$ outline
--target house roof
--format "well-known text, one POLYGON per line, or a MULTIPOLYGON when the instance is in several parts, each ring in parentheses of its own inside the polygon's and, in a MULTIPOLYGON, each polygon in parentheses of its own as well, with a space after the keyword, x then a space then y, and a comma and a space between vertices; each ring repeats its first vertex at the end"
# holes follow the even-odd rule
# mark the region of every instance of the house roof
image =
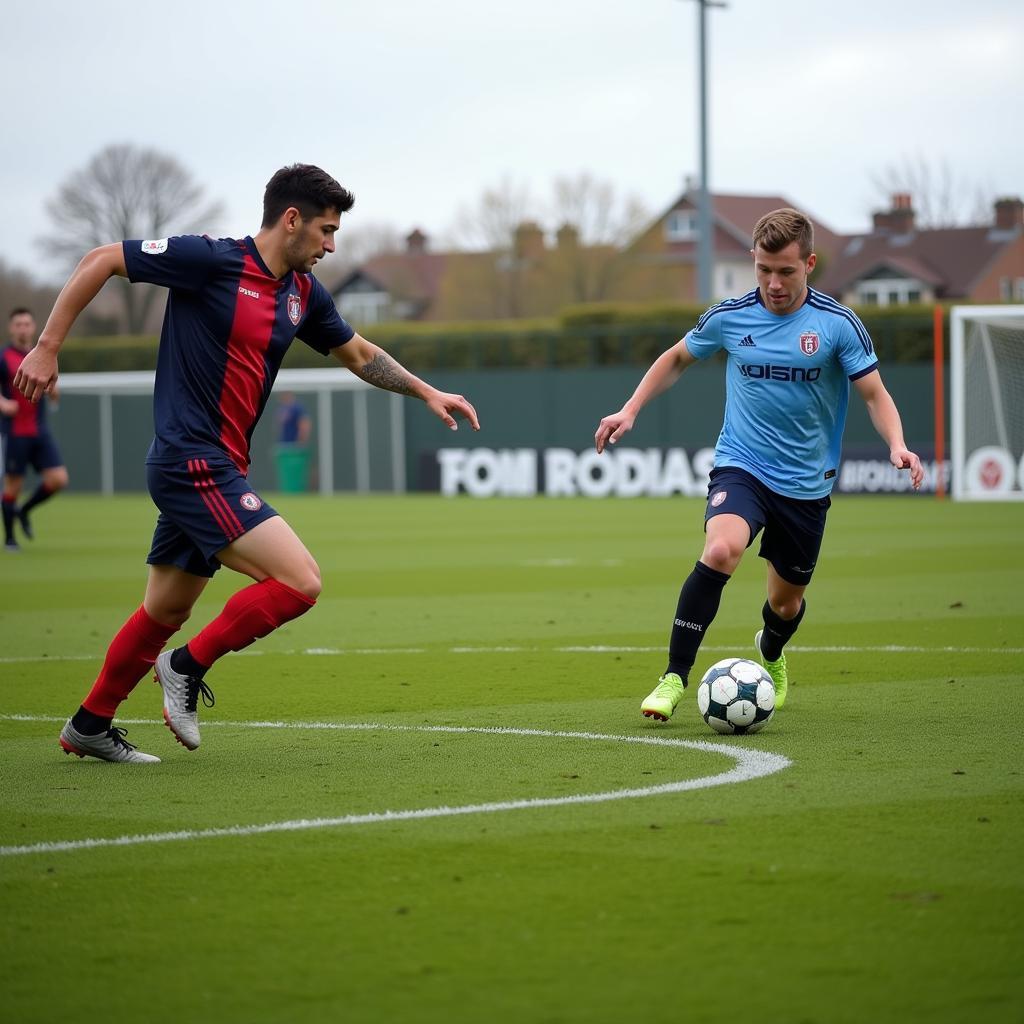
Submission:
MULTIPOLYGON (((764 214, 780 208, 788 207, 803 210, 801 206, 782 196, 715 195, 713 199, 713 211, 742 233, 745 252, 749 251, 750 236, 757 222, 764 214)), ((842 243, 842 238, 809 212, 808 215, 814 224, 815 250, 828 254, 834 253, 842 243)))
MULTIPOLYGON (((711 197, 714 226, 714 246, 716 259, 733 255, 748 258, 753 228, 764 214, 782 208, 803 208, 781 195, 749 195, 713 193, 711 197)), ((807 214, 815 225, 815 250, 830 257, 842 246, 842 238, 811 214, 807 214)), ((695 190, 687 189, 659 215, 642 235, 660 225, 671 212, 681 209, 698 209, 699 195, 695 190)), ((668 248, 678 258, 696 257, 696 241, 675 241, 668 243, 668 248)))
MULTIPOLYGON (((456 260, 463 267, 468 260, 493 260, 495 253, 456 253, 434 252, 426 248, 426 238, 419 233, 418 239, 410 235, 406 249, 378 255, 334 278, 332 287, 329 277, 324 283, 337 302, 347 292, 369 288, 386 292, 394 299, 409 303, 422 315, 440 296, 444 279, 456 260)), ((757 220, 769 211, 795 205, 784 196, 717 194, 712 196, 715 233, 714 241, 716 260, 730 259, 749 261, 750 237, 757 220)), ((627 250, 634 249, 640 260, 675 264, 696 263, 696 245, 694 241, 670 242, 660 238, 656 251, 644 252, 637 247, 641 239, 659 231, 663 221, 674 210, 696 208, 697 194, 687 190, 629 244, 627 250)), ((830 228, 815 221, 816 249, 829 254, 839 247, 841 240, 830 228)), ((593 252, 602 247, 587 247, 593 252)))
POLYGON ((336 298, 359 279, 368 280, 379 285, 381 290, 399 298, 428 303, 438 295, 448 260, 448 254, 425 251, 414 252, 402 251, 377 255, 345 276, 331 291, 336 298))
POLYGON ((932 286, 940 295, 952 297, 969 295, 974 282, 1013 235, 984 226, 917 230, 902 235, 881 231, 866 235, 857 235, 846 238, 843 248, 826 268, 816 287, 832 295, 841 295, 855 283, 882 267, 892 267, 904 276, 912 277, 932 286))

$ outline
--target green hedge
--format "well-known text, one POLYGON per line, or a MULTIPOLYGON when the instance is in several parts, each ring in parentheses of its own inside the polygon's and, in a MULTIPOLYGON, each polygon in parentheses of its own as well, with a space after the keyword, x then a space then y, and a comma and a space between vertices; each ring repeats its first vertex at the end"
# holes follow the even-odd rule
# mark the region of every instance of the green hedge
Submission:
POLYGON ((119 335, 95 337, 71 337, 66 340, 59 357, 60 372, 101 372, 154 369, 156 365, 158 338, 154 335, 144 336, 119 335))
MULTIPOLYGON (((704 307, 693 305, 599 303, 567 307, 557 320, 519 320, 447 323, 398 322, 366 327, 365 334, 412 370, 639 365, 646 365, 677 340, 696 322, 704 307)), ((910 306, 884 309, 867 307, 857 311, 871 335, 882 363, 931 361, 933 349, 933 315, 931 306, 910 306)), ((153 336, 137 337, 70 338, 61 353, 61 370, 67 372, 151 369, 156 365, 157 339, 153 336)), ((325 366, 324 358, 301 343, 291 346, 284 365, 292 368, 325 366)))
MULTIPOLYGON (((706 307, 692 304, 628 304, 597 303, 570 307, 564 310, 560 319, 564 329, 571 330, 605 331, 608 337, 630 335, 641 351, 649 348, 649 339, 679 337, 696 322, 706 307)), ((860 307, 855 310, 871 335, 880 359, 884 362, 909 362, 930 361, 933 357, 933 305, 909 305, 897 307, 860 307)), ((948 338, 948 305, 945 312, 945 331, 948 338)))

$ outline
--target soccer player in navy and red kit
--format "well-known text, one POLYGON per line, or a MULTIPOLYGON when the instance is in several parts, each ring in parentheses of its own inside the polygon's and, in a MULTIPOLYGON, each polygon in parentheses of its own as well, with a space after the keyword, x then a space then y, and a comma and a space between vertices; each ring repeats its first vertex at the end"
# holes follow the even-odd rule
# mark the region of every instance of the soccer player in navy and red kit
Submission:
POLYGON ((31 403, 14 386, 14 379, 23 360, 35 341, 36 325, 32 312, 28 308, 20 307, 11 311, 9 318, 10 344, 0 351, 0 447, 3 453, 3 481, 2 512, 6 551, 19 551, 15 533, 15 521, 19 523, 24 534, 30 540, 33 536, 29 513, 68 484, 68 474, 56 444, 47 426, 45 402, 31 403), (32 496, 18 509, 17 505, 28 466, 33 466, 39 476, 39 482, 32 496))
POLYGON ((317 166, 298 164, 278 170, 266 187, 262 227, 255 236, 239 240, 187 236, 131 241, 100 247, 85 256, 61 293, 36 348, 22 362, 14 383, 30 400, 38 401, 57 379, 57 352, 73 321, 112 274, 162 285, 170 290, 160 342, 154 399, 155 437, 147 458, 148 485, 159 514, 148 560, 149 573, 144 601, 113 638, 97 681, 59 736, 64 751, 119 762, 154 762, 160 759, 137 750, 112 723, 118 707, 152 666, 163 691, 164 718, 176 738, 190 750, 199 746, 198 701, 214 702, 204 673, 224 653, 242 648, 312 608, 322 588, 318 565, 293 530, 248 484, 249 443, 286 350, 296 337, 325 355, 330 354, 362 379, 383 389, 418 397, 453 430, 459 415, 480 429, 474 408, 463 396, 443 393, 416 377, 342 321, 328 293, 310 274, 315 263, 333 248, 341 214, 352 208, 353 196, 317 166), (231 597, 220 614, 185 645, 169 652, 162 648, 187 619, 211 576, 223 564, 255 581, 231 597))

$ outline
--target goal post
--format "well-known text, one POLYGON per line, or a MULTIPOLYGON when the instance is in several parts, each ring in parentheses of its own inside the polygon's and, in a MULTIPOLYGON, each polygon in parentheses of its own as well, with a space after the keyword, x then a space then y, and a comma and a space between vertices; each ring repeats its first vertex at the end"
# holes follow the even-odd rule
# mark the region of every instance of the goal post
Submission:
MULTIPOLYGON (((326 495, 342 491, 403 493, 406 489, 405 397, 376 389, 340 366, 314 369, 281 369, 274 384, 274 394, 293 392, 305 402, 312 423, 311 454, 315 490, 326 495)), ((62 374, 59 379, 60 406, 50 423, 60 447, 68 456, 77 489, 104 493, 145 490, 144 458, 152 436, 152 399, 155 374, 151 371, 62 374)), ((273 409, 270 405, 252 437, 250 474, 255 487, 272 491, 278 488, 273 458, 275 427, 273 409)))
POLYGON ((1024 305, 958 306, 950 310, 950 362, 952 495, 955 500, 1024 500, 1024 305))

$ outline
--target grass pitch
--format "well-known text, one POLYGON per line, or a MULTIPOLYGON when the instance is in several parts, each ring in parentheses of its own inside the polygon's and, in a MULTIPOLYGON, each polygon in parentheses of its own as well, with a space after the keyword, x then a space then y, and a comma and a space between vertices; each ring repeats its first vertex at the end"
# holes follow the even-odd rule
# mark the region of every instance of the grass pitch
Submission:
MULTIPOLYGON (((283 498, 277 503, 320 560, 326 587, 317 609, 210 672, 218 705, 202 712, 203 746, 193 754, 176 745, 160 720, 158 687, 144 680, 123 708, 129 739, 165 759, 158 767, 122 767, 64 757, 55 736, 91 684, 110 636, 141 599, 153 512, 146 499, 61 496, 36 515, 38 540, 0 562, 0 884, 2 899, 0 994, 6 1020, 25 1022, 110 1014, 154 1022, 660 1022, 1005 1022, 1024 1020, 1021 733, 1024 722, 1024 516, 1020 505, 955 505, 922 498, 837 498, 803 626, 789 649, 793 685, 786 708, 757 736, 719 739, 698 719, 692 690, 667 726, 641 718, 639 704, 659 673, 678 588, 700 550, 701 502, 283 498), (786 757, 789 766, 760 778, 700 788, 735 767, 735 753, 786 757), (83 846, 81 841, 179 834, 134 845, 83 846), (595 804, 566 800, 626 790, 637 795, 595 804), (645 790, 687 783, 695 788, 651 795, 645 790), (637 743, 651 737, 706 745, 637 743)), ((749 654, 763 599, 764 567, 751 551, 728 588, 697 669, 729 654, 749 654)), ((222 571, 207 590, 183 639, 214 615, 240 579, 222 571)))

